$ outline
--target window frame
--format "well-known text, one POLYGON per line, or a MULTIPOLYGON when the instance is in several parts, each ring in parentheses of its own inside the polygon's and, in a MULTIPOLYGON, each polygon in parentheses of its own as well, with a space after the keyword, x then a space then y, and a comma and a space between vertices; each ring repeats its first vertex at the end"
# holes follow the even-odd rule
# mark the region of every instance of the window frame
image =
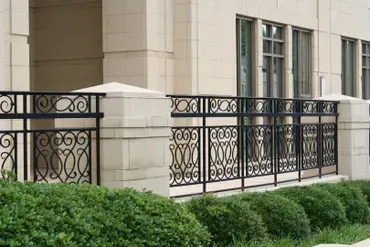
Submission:
POLYGON ((312 40, 313 34, 312 30, 296 27, 292 27, 292 64, 293 86, 293 98, 308 98, 312 97, 313 88, 312 77, 313 79, 312 72, 312 66, 313 68, 312 59, 312 40), (307 62, 309 67, 307 72, 308 78, 308 85, 306 85, 308 89, 308 92, 302 92, 302 76, 303 68, 302 53, 303 49, 301 43, 302 45, 302 39, 303 33, 309 34, 308 35, 309 39, 308 46, 308 53, 309 57, 307 62), (298 32, 298 59, 297 57, 298 65, 297 71, 298 75, 298 80, 297 85, 295 85, 294 78, 294 73, 293 69, 294 63, 294 55, 295 55, 293 51, 294 47, 294 32, 298 32), (297 88, 295 91, 295 87, 297 87, 297 88), (297 89, 297 94, 296 96, 296 91, 297 89))
POLYGON ((341 91, 343 95, 346 95, 352 97, 356 97, 356 46, 356 39, 341 36, 341 48, 342 52, 341 57, 341 68, 342 66, 341 83, 342 89, 341 91), (346 45, 346 49, 344 52, 343 47, 343 42, 345 41, 350 42, 353 46, 353 52, 352 57, 353 61, 352 68, 352 83, 347 83, 346 78, 347 80, 347 72, 346 74, 347 69, 346 64, 347 66, 348 54, 348 44, 346 45), (346 86, 347 84, 351 85, 351 90, 352 92, 351 96, 346 93, 347 89, 346 86))
POLYGON ((243 97, 254 97, 255 95, 255 90, 256 86, 254 82, 253 69, 253 64, 255 60, 254 55, 254 49, 255 45, 254 36, 254 19, 238 15, 236 17, 236 41, 237 69, 237 95, 243 97), (249 79, 251 83, 250 88, 250 95, 242 95, 242 82, 241 80, 242 74, 241 70, 242 66, 241 51, 242 47, 241 36, 241 21, 246 21, 250 23, 250 32, 251 36, 249 44, 251 44, 249 48, 251 52, 250 57, 250 68, 251 72, 248 79, 249 79))
POLYGON ((362 66, 361 64, 361 72, 362 94, 362 99, 367 100, 369 100, 370 98, 370 42, 366 41, 362 41, 361 44, 362 48, 361 57, 362 66), (367 51, 364 52, 364 48, 363 50, 364 45, 367 51), (364 61, 365 59, 365 63, 364 65, 364 61), (365 74, 364 72, 365 70, 365 74))
MULTIPOLYGON (((274 59, 281 59, 281 80, 280 85, 277 85, 277 90, 281 91, 280 95, 277 96, 277 98, 284 98, 286 94, 285 91, 286 88, 285 83, 285 73, 284 75, 285 67, 285 51, 286 47, 285 32, 285 25, 267 21, 262 21, 262 33, 263 31, 263 26, 270 26, 271 32, 271 36, 267 37, 262 34, 262 45, 266 41, 271 42, 269 50, 271 51, 267 54, 262 47, 262 58, 264 63, 265 56, 269 58, 269 62, 267 70, 268 81, 267 94, 262 97, 274 97, 275 92, 274 91, 274 70, 275 66, 274 63, 274 59), (281 38, 275 38, 273 33, 274 27, 281 29, 281 38), (281 44, 281 54, 275 54, 274 47, 275 43, 281 44)), ((276 94, 280 94, 277 91, 276 94)), ((263 65, 262 68, 263 70, 263 65)))

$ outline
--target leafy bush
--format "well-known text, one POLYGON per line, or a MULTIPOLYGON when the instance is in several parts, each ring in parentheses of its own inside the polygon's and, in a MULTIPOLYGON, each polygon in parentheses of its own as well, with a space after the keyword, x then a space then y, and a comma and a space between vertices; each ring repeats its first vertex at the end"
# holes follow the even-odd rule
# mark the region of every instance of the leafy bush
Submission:
POLYGON ((309 221, 306 214, 301 206, 291 200, 275 194, 266 192, 267 193, 245 193, 237 195, 240 199, 248 202, 252 210, 256 211, 262 218, 267 228, 268 232, 272 237, 277 238, 285 237, 289 236, 295 239, 302 239, 306 237, 310 234, 310 228, 309 221))
POLYGON ((165 198, 146 192, 141 194, 131 189, 115 190, 90 185, 44 184, 9 182, 0 179, 0 246, 104 246, 109 247, 120 246, 163 246, 180 246, 184 247, 193 246, 208 246, 210 237, 205 228, 198 223, 193 215, 189 213, 183 206, 165 198))
POLYGON ((301 205, 304 209, 310 221, 311 227, 313 230, 329 228, 336 228, 347 223, 348 221, 345 214, 345 208, 337 198, 333 195, 327 191, 316 187, 308 186, 299 186, 295 187, 292 187, 280 189, 274 192, 294 201, 301 205))
POLYGON ((360 189, 362 193, 366 198, 368 202, 369 205, 370 203, 370 180, 356 180, 354 181, 346 181, 341 183, 346 184, 347 184, 353 187, 355 186, 356 187, 360 189))
POLYGON ((250 209, 249 204, 236 198, 217 198, 211 195, 207 195, 195 198, 186 203, 187 207, 190 212, 194 213, 199 222, 208 228, 214 242, 223 245, 231 244, 234 240, 239 241, 248 241, 253 239, 258 240, 264 239, 267 236, 266 229, 263 224, 260 216, 250 209))
POLYGON ((358 187, 352 186, 350 184, 341 183, 337 184, 319 184, 315 186, 317 186, 325 190, 326 190, 339 199, 345 208, 346 212, 346 216, 350 223, 353 224, 359 223, 360 224, 368 224, 370 221, 370 213, 367 202, 366 198, 358 187))

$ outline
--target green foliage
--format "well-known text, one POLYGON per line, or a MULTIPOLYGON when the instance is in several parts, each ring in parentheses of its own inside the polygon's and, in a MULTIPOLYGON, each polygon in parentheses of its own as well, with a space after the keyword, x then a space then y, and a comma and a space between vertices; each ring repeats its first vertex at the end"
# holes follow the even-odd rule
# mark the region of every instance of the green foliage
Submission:
POLYGON ((361 190, 363 195, 367 198, 368 204, 370 204, 370 180, 357 180, 353 181, 345 181, 341 183, 346 184, 352 187, 356 187, 360 189, 361 190))
POLYGON ((370 225, 345 225, 338 229, 326 229, 319 232, 311 236, 305 240, 301 241, 294 240, 290 238, 285 238, 274 241, 268 240, 261 242, 252 242, 246 243, 240 242, 236 243, 231 247, 310 247, 315 246, 321 244, 345 244, 350 245, 366 239, 370 237, 370 225))
POLYGON ((370 213, 367 202, 366 198, 358 187, 352 186, 347 183, 340 183, 338 184, 319 184, 315 186, 317 186, 325 190, 326 190, 339 199, 345 208, 346 212, 346 216, 351 224, 368 224, 370 221, 370 213))
POLYGON ((190 212, 194 213, 200 223, 207 227, 212 236, 213 242, 223 245, 230 244, 235 240, 240 241, 248 241, 253 239, 260 240, 267 236, 266 229, 263 224, 260 216, 250 209, 249 204, 243 201, 233 197, 227 198, 217 198, 211 195, 207 195, 195 198, 186 203, 187 207, 190 212))
POLYGON ((293 201, 284 197, 271 193, 265 192, 267 193, 245 193, 235 196, 249 203, 252 210, 256 211, 262 218, 267 228, 269 234, 274 238, 278 238, 290 236, 295 239, 302 239, 306 237, 310 234, 310 227, 308 218, 302 207, 293 201))
POLYGON ((345 213, 345 209, 341 202, 333 195, 327 191, 316 187, 310 186, 299 186, 295 187, 292 187, 280 189, 274 192, 294 201, 301 205, 304 209, 310 221, 311 227, 313 230, 329 228, 336 228, 341 226, 347 223, 348 221, 345 213))
POLYGON ((7 170, 0 170, 1 174, 1 178, 3 178, 10 182, 18 180, 17 179, 17 175, 11 171, 7 170))
POLYGON ((205 228, 198 223, 193 215, 189 213, 182 205, 165 198, 146 192, 141 194, 131 189, 115 190, 90 185, 44 184, 9 182, 0 179, 0 246, 92 246, 119 247, 176 246, 208 246, 210 237, 205 228))

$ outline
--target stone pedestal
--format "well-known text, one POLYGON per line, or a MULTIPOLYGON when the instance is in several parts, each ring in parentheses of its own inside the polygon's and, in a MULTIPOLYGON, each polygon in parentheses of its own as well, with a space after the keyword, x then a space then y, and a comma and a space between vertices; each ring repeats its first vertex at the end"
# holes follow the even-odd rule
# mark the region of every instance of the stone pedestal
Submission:
POLYGON ((369 109, 369 105, 366 101, 351 97, 342 95, 329 95, 319 99, 328 100, 339 100, 338 111, 339 115, 338 120, 338 156, 339 174, 347 176, 351 179, 370 179, 369 152, 369 130, 370 124, 369 109))
POLYGON ((171 133, 170 100, 166 98, 164 93, 148 90, 113 82, 81 90, 78 92, 100 92, 107 93, 106 97, 101 99, 100 109, 105 115, 101 122, 101 185, 113 188, 133 187, 138 190, 149 190, 165 196, 169 196, 169 165, 170 161, 169 138, 171 133))

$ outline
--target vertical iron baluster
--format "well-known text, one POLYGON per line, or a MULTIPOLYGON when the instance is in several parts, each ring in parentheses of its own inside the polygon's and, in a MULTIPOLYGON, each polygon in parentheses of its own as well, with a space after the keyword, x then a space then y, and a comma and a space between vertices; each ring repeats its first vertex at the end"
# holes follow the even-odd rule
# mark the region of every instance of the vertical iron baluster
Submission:
POLYGON ((92 132, 90 129, 88 132, 88 164, 89 168, 88 172, 89 176, 89 183, 92 184, 92 132))
MULTIPOLYGON (((18 174, 18 154, 19 156, 18 147, 18 134, 16 131, 15 136, 14 146, 15 148, 15 173, 17 177, 17 180, 19 180, 19 175, 21 174, 18 174)), ((18 99, 17 94, 14 94, 13 98, 14 104, 14 113, 17 114, 18 112, 17 106, 18 108, 17 99, 18 99)))
MULTIPOLYGON (((338 155, 338 114, 335 119, 335 132, 334 137, 335 149, 334 147, 335 153, 335 157, 336 171, 336 175, 340 174, 339 173, 338 155)), ((334 113, 337 114, 338 112, 338 103, 334 103, 334 113)))
MULTIPOLYGON (((92 102, 92 98, 91 95, 88 95, 88 113, 91 113, 92 111, 92 107, 91 106, 92 102)), ((96 97, 98 97, 97 95, 96 97)))
POLYGON ((28 139, 28 125, 27 116, 28 112, 27 107, 28 106, 27 101, 27 94, 23 94, 23 136, 23 152, 24 158, 23 156, 24 166, 24 181, 27 181, 28 179, 28 174, 27 176, 28 170, 28 149, 27 145, 28 139))
MULTIPOLYGON (((89 137, 88 144, 89 155, 88 160, 89 158, 88 164, 89 168, 88 172, 89 176, 89 183, 92 184, 92 171, 93 173, 92 164, 92 131, 89 131, 88 134, 88 139, 89 137)), ((88 113, 92 113, 92 99, 91 95, 88 95, 88 113)), ((96 142, 101 141, 96 138, 96 142)), ((97 180, 97 185, 98 183, 98 179, 97 180)), ((99 113, 98 111, 95 113, 99 113)), ((81 97, 83 98, 82 94, 81 97)), ((97 97, 99 96, 94 96, 97 97)), ((96 176, 98 177, 98 175, 96 176)))
MULTIPOLYGON (((96 155, 96 161, 97 163, 96 167, 97 181, 97 185, 100 185, 100 146, 100 117, 98 116, 96 116, 96 155)), ((99 114, 100 114, 100 98, 97 94, 96 96, 96 113, 99 114)), ((91 163, 90 165, 90 170, 91 168, 91 163)))
POLYGON ((296 130, 297 132, 295 137, 296 139, 296 163, 298 171, 298 176, 299 182, 301 182, 302 174, 302 160, 303 156, 301 151, 302 149, 301 142, 303 139, 303 131, 301 121, 301 115, 303 107, 302 106, 302 101, 295 101, 297 102, 296 109, 297 113, 296 122, 296 130))
MULTIPOLYGON (((199 182, 201 183, 203 178, 203 182, 204 181, 203 176, 202 169, 203 171, 202 164, 202 155, 201 151, 202 149, 201 132, 201 128, 197 128, 198 134, 198 154, 197 161, 198 159, 198 164, 199 170, 198 168, 199 182)), ((197 113, 200 114, 202 110, 201 102, 200 98, 197 98, 197 113)))
POLYGON ((37 110, 36 105, 36 95, 33 95, 32 97, 32 101, 34 101, 30 104, 32 104, 32 113, 36 113, 37 110))
MULTIPOLYGON (((37 158, 37 132, 33 132, 32 135, 33 142, 32 140, 33 149, 32 147, 33 153, 33 170, 34 182, 38 181, 37 180, 37 173, 38 169, 37 158)), ((45 165, 48 166, 48 164, 45 165)), ((50 165, 52 165, 51 163, 50 165)), ((41 133, 40 134, 41 136, 41 133)))
MULTIPOLYGON (((34 180, 36 183, 37 179, 37 171, 36 173, 37 165, 37 151, 36 153, 37 148, 36 133, 34 133, 30 136, 32 136, 32 144, 33 146, 31 147, 33 151, 32 153, 33 153, 32 161, 33 169, 34 180)), ((36 101, 36 94, 32 95, 32 103, 31 101, 32 109, 32 114, 36 114, 37 112, 36 101)), ((47 163, 46 165, 48 165, 47 163)))
POLYGON ((16 176, 16 180, 18 180, 18 175, 19 177, 18 170, 18 139, 17 141, 18 137, 18 133, 16 131, 14 134, 14 171, 16 176))
POLYGON ((277 118, 275 114, 277 114, 277 99, 271 99, 272 108, 271 106, 273 117, 273 126, 271 126, 272 140, 271 146, 273 149, 271 153, 272 158, 273 162, 274 176, 274 185, 277 186, 277 177, 278 171, 279 153, 278 137, 278 133, 279 129, 277 125, 277 118))
MULTIPOLYGON (((245 154, 244 139, 244 125, 245 127, 244 121, 245 123, 244 115, 245 111, 244 110, 244 100, 246 100, 242 98, 241 101, 241 113, 242 111, 241 125, 239 129, 240 131, 239 138, 240 136, 240 150, 238 159, 239 163, 241 161, 241 183, 242 191, 244 191, 245 184, 244 177, 245 179, 245 174, 244 168, 245 170, 244 158, 245 154), (241 155, 241 160, 240 158, 240 153, 241 155)), ((239 172, 240 170, 240 165, 239 167, 239 172)))
POLYGON ((197 138, 198 146, 197 144, 198 154, 197 158, 198 164, 198 177, 199 183, 202 183, 203 176, 202 175, 202 169, 201 154, 202 156, 201 151, 201 128, 198 127, 197 130, 197 138))
POLYGON ((319 122, 317 130, 317 158, 319 170, 319 178, 322 178, 322 152, 322 144, 323 134, 321 114, 322 110, 321 109, 321 103, 319 102, 317 102, 317 111, 320 115, 319 116, 319 122))
MULTIPOLYGON (((206 98, 203 98, 202 101, 202 109, 203 113, 202 122, 202 140, 203 138, 202 146, 203 154, 202 158, 203 166, 203 193, 206 193, 206 155, 206 116, 205 118, 206 110, 206 98)), ((210 146, 209 143, 208 146, 210 146)), ((210 155, 209 152, 208 155, 210 155)), ((209 164, 208 165, 209 167, 209 164)))

